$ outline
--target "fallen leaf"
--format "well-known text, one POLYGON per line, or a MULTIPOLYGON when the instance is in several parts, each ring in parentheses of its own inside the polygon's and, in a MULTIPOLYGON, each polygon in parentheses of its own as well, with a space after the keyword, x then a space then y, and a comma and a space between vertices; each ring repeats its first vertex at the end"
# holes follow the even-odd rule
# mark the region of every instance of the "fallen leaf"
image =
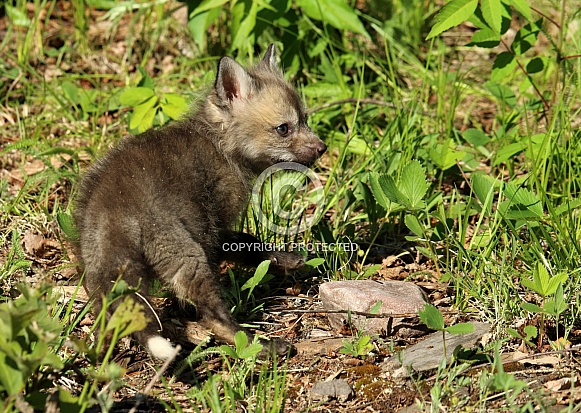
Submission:
POLYGON ((46 239, 43 235, 35 234, 31 231, 26 231, 23 237, 23 245, 25 252, 32 256, 42 259, 50 258, 56 254, 60 249, 60 245, 57 241, 46 239))
POLYGON ((546 382, 544 385, 548 390, 553 391, 557 391, 568 390, 570 389, 572 384, 576 385, 578 381, 576 377, 573 381, 570 377, 566 377, 559 379, 546 382))

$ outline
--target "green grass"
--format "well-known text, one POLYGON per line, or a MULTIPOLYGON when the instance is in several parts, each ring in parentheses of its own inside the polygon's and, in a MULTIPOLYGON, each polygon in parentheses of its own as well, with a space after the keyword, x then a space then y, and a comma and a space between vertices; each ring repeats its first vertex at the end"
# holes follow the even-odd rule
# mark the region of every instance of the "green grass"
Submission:
MULTIPOLYGON (((579 12, 566 2, 535 2, 535 8, 544 14, 544 23, 528 51, 515 54, 515 70, 503 72, 494 64, 494 56, 507 49, 489 50, 466 45, 473 33, 464 27, 451 29, 446 36, 424 41, 437 8, 431 1, 415 8, 396 0, 385 10, 382 2, 370 1, 356 13, 367 34, 339 30, 332 20, 324 21, 293 6, 286 11, 276 5, 278 17, 273 26, 265 25, 269 11, 260 5, 250 39, 263 47, 273 40, 280 47, 287 74, 313 110, 308 121, 330 150, 314 168, 325 189, 324 219, 303 233, 280 235, 262 227, 251 209, 243 226, 270 242, 357 242, 361 253, 353 255, 340 251, 317 253, 325 260, 314 273, 321 281, 369 278, 386 256, 399 255, 406 263, 422 264, 422 273, 410 274, 410 281, 423 280, 448 284, 446 293, 454 309, 494 325, 491 341, 484 350, 495 369, 483 369, 472 375, 463 362, 441 367, 434 378, 415 377, 419 397, 425 408, 451 407, 482 410, 487 408, 544 409, 551 395, 501 368, 500 355, 521 345, 530 352, 556 350, 579 343, 581 236, 581 167, 578 160, 581 155, 581 44, 578 39, 579 12), (389 188, 372 182, 391 182, 403 191, 414 160, 422 167, 410 176, 428 183, 417 208, 403 207, 389 188), (548 278, 563 277, 560 288, 547 290, 532 284, 541 266, 548 278), (459 399, 454 393, 469 386, 474 394, 471 400, 459 399), (524 341, 525 326, 537 327, 537 334, 524 341), (533 70, 541 61, 542 71, 533 70)), ((16 2, 3 19, 9 21, 0 59, 0 164, 3 170, 0 185, 0 298, 7 312, 17 293, 16 284, 38 285, 28 305, 47 303, 59 325, 47 325, 45 330, 59 338, 50 345, 50 355, 12 393, 29 399, 47 375, 66 374, 72 362, 82 366, 82 373, 95 379, 83 390, 70 390, 82 408, 98 402, 107 411, 112 401, 97 390, 100 385, 122 386, 122 373, 108 358, 100 365, 80 338, 73 352, 60 348, 67 338, 78 336, 77 324, 86 311, 58 305, 41 290, 39 280, 77 284, 66 269, 74 264, 69 242, 57 222, 57 214, 71 214, 81 172, 130 130, 133 108, 123 104, 122 94, 131 87, 147 85, 163 103, 166 95, 176 92, 190 99, 212 84, 216 60, 226 52, 251 61, 255 49, 234 44, 224 48, 242 29, 229 21, 238 12, 227 7, 208 14, 207 31, 190 33, 171 12, 180 4, 159 2, 127 12, 120 8, 98 10, 107 28, 90 35, 84 28, 96 27, 95 10, 83 9, 88 2, 76 0, 67 14, 77 22, 72 26, 59 15, 61 2, 47 1, 16 2), (55 256, 35 256, 21 244, 27 230, 61 242, 55 256), (40 26, 52 20, 70 28, 56 34, 61 42, 51 42, 40 26)), ((242 403, 251 411, 281 411, 289 385, 284 363, 259 366, 253 357, 232 361, 223 354, 223 375, 208 368, 206 378, 190 389, 192 405, 201 410, 232 411, 242 403)), ((253 313, 260 308, 255 296, 266 293, 260 284, 250 295, 239 289, 253 274, 237 268, 228 294, 237 313, 253 313)), ((198 349, 187 368, 193 371, 211 355, 198 349)), ((37 340, 30 332, 35 326, 22 322, 22 331, 32 352, 37 340)), ((2 406, 10 411, 20 399, 15 395, 2 406)), ((160 108, 153 122, 158 125, 168 120, 160 108)), ((527 25, 522 17, 514 20, 516 28, 527 25)), ((180 404, 175 401, 167 408, 179 412, 180 404)), ((578 407, 572 402, 562 408, 572 410, 578 407)), ((0 355, 8 344, 0 341, 0 355)), ((0 378, 0 392, 8 391, 0 378)))

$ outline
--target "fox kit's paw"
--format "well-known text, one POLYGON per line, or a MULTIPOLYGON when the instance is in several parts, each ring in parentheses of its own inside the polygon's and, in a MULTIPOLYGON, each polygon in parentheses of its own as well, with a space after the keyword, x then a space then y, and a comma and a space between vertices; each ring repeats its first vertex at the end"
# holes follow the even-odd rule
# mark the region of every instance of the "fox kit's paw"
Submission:
POLYGON ((282 272, 288 272, 297 270, 303 267, 305 263, 305 260, 303 256, 299 254, 281 251, 273 252, 270 257, 271 263, 270 269, 282 272))
POLYGON ((261 359, 265 359, 271 357, 275 354, 279 357, 290 356, 294 355, 296 352, 296 350, 292 344, 288 342, 278 338, 274 338, 269 340, 260 339, 260 343, 263 347, 261 352, 257 355, 261 359))

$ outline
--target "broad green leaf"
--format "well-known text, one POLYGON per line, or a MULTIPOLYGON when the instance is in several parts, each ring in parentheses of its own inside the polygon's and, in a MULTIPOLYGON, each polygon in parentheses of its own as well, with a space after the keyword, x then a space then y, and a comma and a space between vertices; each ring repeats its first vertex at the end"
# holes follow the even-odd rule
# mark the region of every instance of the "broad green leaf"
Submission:
POLYGON ((19 8, 14 7, 8 4, 4 4, 6 14, 15 26, 26 27, 30 27, 32 23, 28 17, 25 12, 24 12, 19 8))
POLYGON ((61 86, 72 103, 77 104, 79 103, 78 90, 77 86, 68 81, 62 81, 61 86))
MULTIPOLYGON (((535 23, 529 23, 518 30, 511 46, 511 50, 518 56, 522 55, 530 49, 536 43, 538 35, 540 31, 540 27, 535 23)), ((541 23, 539 20, 539 26, 541 23)))
POLYGON ((384 189, 387 185, 387 176, 383 175, 380 176, 377 172, 372 172, 370 175, 370 185, 372 193, 377 203, 381 205, 386 211, 389 211, 391 203, 392 202, 387 195, 384 189))
POLYGON ((564 299, 563 287, 562 283, 559 283, 554 296, 550 299, 544 303, 543 308, 547 314, 552 314, 550 315, 558 316, 565 311, 568 307, 568 303, 564 299))
POLYGON ((147 128, 145 125, 148 120, 152 122, 155 114, 154 108, 158 100, 156 96, 149 97, 149 99, 135 107, 131 118, 130 125, 130 129, 137 129, 141 132, 146 130, 147 128), (151 116, 151 113, 147 113, 153 110, 153 116, 151 116))
POLYGON ((482 205, 484 211, 486 215, 490 215, 494 198, 495 187, 497 186, 497 180, 487 175, 481 174, 474 174, 471 179, 472 187, 478 199, 482 205))
POLYGON ((297 5, 302 8, 306 15, 313 19, 326 22, 337 29, 342 30, 347 30, 369 37, 369 35, 352 7, 344 0, 297 0, 297 5))
POLYGON ((557 207, 554 212, 556 217, 566 212, 571 212, 581 206, 581 199, 571 199, 573 200, 566 201, 562 204, 557 207))
POLYGON ((454 325, 446 327, 445 330, 446 331, 451 334, 465 334, 472 333, 474 330, 474 325, 471 323, 459 323, 454 325))
POLYGON ((180 119, 185 112, 183 108, 173 104, 161 104, 160 106, 163 112, 167 115, 172 119, 176 120, 180 119))
POLYGON ((426 39, 430 39, 455 26, 456 26, 469 19, 476 9, 479 0, 451 0, 441 10, 436 17, 436 23, 432 28, 426 39))
POLYGON ((516 106, 517 101, 516 97, 514 93, 511 89, 504 85, 494 82, 487 82, 484 86, 497 98, 502 102, 508 106, 512 108, 516 106))
POLYGON ((491 77, 490 77, 492 81, 503 81, 515 71, 517 67, 517 62, 512 53, 508 52, 500 52, 496 57, 494 61, 493 66, 491 77))
POLYGON ((543 313, 543 309, 539 306, 531 303, 526 302, 522 302, 524 303, 521 303, 521 308, 522 308, 526 311, 537 314, 542 313, 543 313))
POLYGON ((134 107, 144 102, 154 96, 154 92, 152 89, 145 87, 134 87, 130 88, 123 92, 119 98, 121 103, 126 106, 134 107))
POLYGON ((27 380, 18 366, 17 362, 9 357, 4 352, 0 351, 0 390, 4 390, 8 396, 15 396, 23 390, 27 380))
POLYGON ((220 345, 220 350, 228 356, 232 357, 233 359, 237 359, 239 358, 238 355, 235 350, 231 347, 227 345, 222 345, 221 347, 220 345))
POLYGON ((501 0, 481 0, 481 6, 482 14, 486 22, 493 31, 500 36, 502 13, 502 7, 501 0))
POLYGON ((318 267, 318 266, 323 264, 325 262, 325 258, 314 258, 305 262, 305 265, 307 265, 314 268, 318 267))
POLYGON ((490 139, 484 132, 478 129, 471 128, 466 130, 462 133, 462 137, 463 137, 465 141, 476 147, 483 146, 489 143, 490 139))
POLYGON ((59 226, 65 235, 69 240, 78 240, 79 237, 76 225, 73 218, 70 214, 62 212, 58 212, 56 218, 59 226))
POLYGON ((158 109, 154 108, 150 108, 145 113, 140 124, 139 125, 137 129, 139 133, 142 133, 149 129, 153 126, 153 122, 158 109))
POLYGON ((498 33, 489 28, 483 28, 474 33, 468 45, 471 46, 476 46, 484 48, 493 48, 499 45, 501 37, 498 33))
POLYGON ((234 339, 234 343, 236 348, 236 352, 238 353, 243 349, 248 346, 248 338, 247 334, 243 331, 238 331, 235 335, 234 339))
POLYGON ((249 289, 248 296, 250 296, 255 288, 263 281, 268 270, 270 264, 270 260, 265 260, 260 263, 256 269, 254 275, 249 279, 245 283, 241 288, 241 292, 242 291, 249 289))
POLYGON ((436 144, 434 148, 430 148, 428 152, 432 161, 442 170, 444 171, 450 168, 455 165, 457 161, 461 160, 466 154, 466 153, 462 151, 456 150, 453 140, 449 138, 448 142, 436 144))
POLYGON ((201 13, 206 12, 210 10, 216 9, 221 10, 224 5, 231 0, 204 0, 190 13, 189 18, 190 20, 201 13))
POLYGON ((527 0, 509 0, 511 5, 522 15, 529 21, 532 22, 533 20, 531 10, 528 4, 527 0))
POLYGON ((424 233, 423 228, 419 221, 417 217, 413 215, 407 214, 404 218, 405 224, 407 228, 413 232, 416 236, 420 237, 424 237, 424 233))
POLYGON ((527 64, 526 69, 527 73, 532 74, 538 73, 543 71, 545 67, 544 61, 543 58, 539 57, 535 57, 527 64))
POLYGON ((263 346, 259 343, 252 343, 240 351, 239 354, 240 358, 245 359, 247 359, 255 356, 262 351, 263 346))
POLYGON ((434 306, 432 304, 426 303, 423 310, 420 310, 418 313, 421 320, 427 327, 434 330, 441 331, 445 328, 443 317, 440 311, 434 306))
POLYGON ((541 218, 544 216, 543 206, 541 201, 536 194, 526 188, 511 183, 507 183, 504 188, 504 192, 511 204, 525 207, 534 217, 541 218))
POLYGON ((380 300, 378 300, 372 307, 369 311, 370 314, 377 314, 381 308, 382 304, 382 301, 380 300))
POLYGON ((234 5, 232 11, 231 29, 232 37, 231 47, 234 49, 245 49, 248 45, 248 41, 251 36, 253 39, 253 31, 256 25, 256 19, 258 11, 258 6, 256 2, 251 0, 239 0, 234 5))
POLYGON ((415 210, 425 208, 425 203, 423 199, 428 189, 428 185, 424 171, 419 161, 415 160, 410 162, 403 168, 400 180, 397 186, 403 195, 407 198, 410 209, 415 210))
POLYGON ((525 337, 526 340, 529 340, 538 336, 538 328, 532 325, 526 325, 523 330, 526 336, 525 337))
POLYGON ((108 322, 106 326, 106 331, 110 331, 117 330, 118 337, 123 337, 144 329, 147 325, 147 320, 145 316, 143 304, 138 303, 131 297, 126 297, 115 310, 108 322))

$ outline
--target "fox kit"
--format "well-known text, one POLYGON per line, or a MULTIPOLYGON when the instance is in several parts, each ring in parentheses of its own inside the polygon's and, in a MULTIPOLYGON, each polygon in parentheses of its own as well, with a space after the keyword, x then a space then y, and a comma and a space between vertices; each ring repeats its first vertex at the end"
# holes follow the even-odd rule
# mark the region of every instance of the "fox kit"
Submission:
MULTIPOLYGON (((225 260, 237 261, 244 265, 255 266, 264 260, 271 260, 271 268, 286 271, 299 269, 304 263, 300 255, 279 251, 232 254, 222 249, 225 242, 259 242, 253 236, 231 230, 248 201, 253 178, 271 165, 285 161, 310 165, 326 151, 326 146, 307 125, 305 109, 296 91, 283 79, 272 44, 256 67, 246 69, 227 56, 220 60, 214 87, 203 104, 189 117, 161 128, 126 138, 92 167, 82 181, 75 216, 79 231, 80 255, 86 271, 84 285, 89 295, 95 297, 95 312, 101 311, 99 296, 108 292, 120 275, 130 285, 139 286, 140 297, 135 300, 147 299, 151 283, 155 277, 172 289, 178 298, 195 304, 199 318, 219 340, 233 344, 234 335, 243 328, 234 320, 221 298, 218 284, 219 264, 225 260)), ((166 359, 173 353, 173 345, 160 335, 160 328, 151 306, 144 305, 149 322, 145 329, 135 334, 135 338, 155 357, 166 359)), ((264 343, 271 352, 286 353, 289 344, 277 339, 264 343)))

